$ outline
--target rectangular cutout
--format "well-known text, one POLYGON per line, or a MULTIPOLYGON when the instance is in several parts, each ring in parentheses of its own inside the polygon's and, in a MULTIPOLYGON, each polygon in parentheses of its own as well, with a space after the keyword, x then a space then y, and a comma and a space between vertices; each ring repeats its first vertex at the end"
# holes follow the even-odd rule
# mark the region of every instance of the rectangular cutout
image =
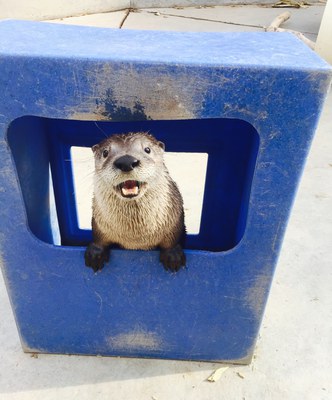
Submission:
POLYGON ((251 187, 259 145, 259 135, 253 126, 244 120, 219 118, 213 119, 142 121, 83 121, 25 116, 12 121, 9 127, 7 137, 15 162, 27 213, 27 222, 32 233, 47 243, 59 244, 59 234, 61 239, 61 246, 84 246, 91 241, 91 212, 93 161, 91 147, 106 137, 116 133, 137 132, 149 132, 166 144, 166 163, 174 180, 178 183, 184 199, 188 233, 185 248, 220 252, 234 248, 242 239, 246 227, 251 187), (58 228, 54 229, 54 199, 56 209, 58 228), (77 159, 75 147, 84 152, 77 159), (77 169, 84 171, 78 174, 77 169), (52 173, 50 178, 49 167, 52 173))

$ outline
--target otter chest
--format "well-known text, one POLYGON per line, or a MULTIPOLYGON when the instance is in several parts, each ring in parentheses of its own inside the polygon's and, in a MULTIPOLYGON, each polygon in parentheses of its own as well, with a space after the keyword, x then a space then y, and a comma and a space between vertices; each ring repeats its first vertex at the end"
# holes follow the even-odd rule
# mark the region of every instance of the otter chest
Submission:
POLYGON ((108 214, 104 228, 108 236, 110 241, 116 243, 125 248, 130 249, 150 249, 157 246, 164 234, 165 226, 168 219, 164 209, 158 201, 151 202, 147 201, 131 201, 121 202, 111 202, 108 206, 108 214))

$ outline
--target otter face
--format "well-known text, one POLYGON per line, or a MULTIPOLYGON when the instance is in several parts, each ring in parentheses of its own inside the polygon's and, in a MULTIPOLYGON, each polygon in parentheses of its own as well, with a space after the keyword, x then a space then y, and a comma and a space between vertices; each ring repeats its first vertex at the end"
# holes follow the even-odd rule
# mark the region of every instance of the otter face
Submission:
POLYGON ((152 183, 154 183, 159 180, 160 171, 163 167, 163 162, 164 144, 156 140, 153 136, 143 132, 114 135, 92 147, 95 158, 95 184, 101 184, 111 188, 118 197, 124 200, 136 199, 144 195, 152 183))

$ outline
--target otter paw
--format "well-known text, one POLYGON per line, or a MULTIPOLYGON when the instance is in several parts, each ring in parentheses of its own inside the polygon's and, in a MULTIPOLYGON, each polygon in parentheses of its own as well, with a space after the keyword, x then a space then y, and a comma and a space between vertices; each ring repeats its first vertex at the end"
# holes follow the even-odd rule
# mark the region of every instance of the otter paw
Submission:
POLYGON ((168 249, 161 249, 160 252, 160 260, 164 266, 165 269, 172 272, 177 272, 180 268, 185 266, 186 264, 186 258, 181 246, 180 245, 176 245, 175 247, 168 249))
POLYGON ((109 261, 110 251, 108 247, 99 247, 93 243, 90 243, 87 248, 85 252, 84 259, 85 257, 85 266, 90 267, 96 272, 102 269, 105 263, 109 261))

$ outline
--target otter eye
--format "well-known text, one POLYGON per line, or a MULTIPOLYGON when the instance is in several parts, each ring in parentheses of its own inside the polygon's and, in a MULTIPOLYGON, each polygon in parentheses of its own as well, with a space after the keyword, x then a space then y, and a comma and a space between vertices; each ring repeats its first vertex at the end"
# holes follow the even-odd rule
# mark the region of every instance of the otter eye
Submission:
POLYGON ((104 158, 108 158, 107 157, 109 153, 110 152, 106 149, 104 149, 102 154, 104 158))
POLYGON ((148 147, 147 146, 144 150, 148 155, 151 151, 152 150, 148 147))

